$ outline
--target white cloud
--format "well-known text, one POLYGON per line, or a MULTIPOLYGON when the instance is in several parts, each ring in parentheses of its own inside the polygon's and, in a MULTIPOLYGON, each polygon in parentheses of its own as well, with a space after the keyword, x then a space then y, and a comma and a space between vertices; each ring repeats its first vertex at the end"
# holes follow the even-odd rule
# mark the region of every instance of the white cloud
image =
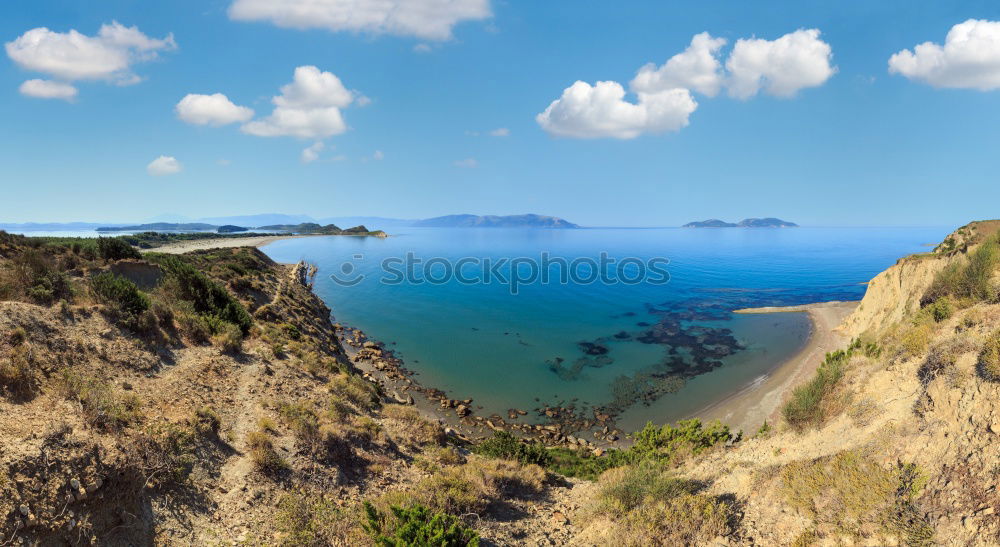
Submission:
POLYGON ((613 81, 598 82, 593 86, 585 82, 578 81, 564 90, 560 98, 552 102, 545 111, 536 116, 536 120, 548 133, 559 136, 581 138, 596 138, 609 137, 627 140, 648 133, 653 134, 679 130, 688 124, 688 117, 698 106, 687 89, 672 89, 656 93, 638 93, 638 103, 624 101, 625 91, 621 84, 613 81))
POLYGON ((282 87, 281 94, 271 99, 276 108, 268 117, 248 122, 241 127, 242 131, 255 136, 290 136, 311 139, 320 139, 343 133, 348 129, 340 111, 351 104, 355 98, 355 93, 347 89, 336 75, 329 72, 323 72, 314 66, 300 66, 295 69, 293 82, 282 87))
POLYGON ((310 163, 319 159, 319 154, 325 147, 325 143, 318 141, 303 150, 300 158, 303 163, 310 163))
POLYGON ((465 158, 467 159, 458 160, 453 163, 456 167, 465 168, 474 168, 478 167, 478 161, 474 158, 465 158))
POLYGON ((413 51, 419 53, 428 53, 432 51, 431 45, 424 43, 419 43, 413 46, 413 51))
POLYGON ((52 99, 60 99, 70 101, 76 98, 78 91, 73 85, 49 80, 37 79, 32 79, 24 82, 19 88, 20 93, 26 96, 37 98, 52 99))
POLYGON ((496 137, 506 137, 510 135, 510 129, 503 127, 489 131, 489 135, 496 137))
POLYGON ((446 40, 452 37, 452 27, 461 21, 486 19, 491 16, 490 0, 234 0, 228 11, 231 19, 243 21, 269 21, 280 27, 303 29, 321 28, 337 32, 343 31, 412 36, 426 40, 446 40))
POLYGON ((689 46, 681 53, 675 55, 658 69, 655 64, 650 63, 640 68, 636 76, 631 83, 631 89, 638 93, 654 93, 676 88, 692 89, 712 98, 719 92, 724 80, 721 64, 716 56, 727 40, 721 38, 714 38, 707 32, 703 32, 693 37, 689 46))
POLYGON ((381 150, 377 150, 372 154, 372 159, 376 161, 380 161, 384 159, 384 154, 381 150))
POLYGON ((754 38, 737 40, 725 66, 729 73, 728 91, 731 96, 742 99, 753 97, 762 89, 769 94, 780 97, 791 97, 804 88, 820 86, 838 70, 830 64, 832 53, 830 45, 819 39, 820 31, 816 29, 800 29, 772 41, 754 38))
POLYGON ((87 36, 74 30, 63 33, 55 32, 43 27, 32 29, 5 45, 7 55, 22 68, 46 74, 63 81, 91 80, 103 80, 125 85, 136 83, 141 80, 131 69, 132 64, 156 59, 158 52, 177 49, 172 33, 163 39, 150 38, 134 27, 126 27, 114 21, 109 24, 102 25, 96 37, 87 36))
POLYGON ((219 126, 239 122, 245 122, 252 118, 254 113, 252 109, 234 104, 223 93, 216 93, 211 95, 195 94, 188 94, 176 105, 175 109, 179 118, 190 124, 219 126))
POLYGON ((170 175, 178 173, 182 170, 182 166, 178 160, 171 156, 163 156, 161 155, 150 163, 148 164, 147 169, 148 174, 152 176, 161 176, 170 175))
POLYGON ((225 167, 231 165, 231 160, 223 158, 221 158, 215 162, 217 165, 225 167))
POLYGON ((935 87, 952 88, 969 88, 984 91, 1000 89, 1000 22, 994 21, 969 19, 952 27, 948 33, 943 46, 930 42, 919 44, 912 51, 905 49, 891 56, 888 63, 890 73, 902 75, 910 79, 923 81, 935 87))

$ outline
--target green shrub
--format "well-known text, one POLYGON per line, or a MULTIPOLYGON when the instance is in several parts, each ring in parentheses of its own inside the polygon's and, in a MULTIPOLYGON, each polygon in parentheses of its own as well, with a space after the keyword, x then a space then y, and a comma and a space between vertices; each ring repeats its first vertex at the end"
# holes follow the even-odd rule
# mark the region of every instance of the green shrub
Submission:
POLYGON ((98 249, 98 253, 100 257, 106 260, 141 259, 141 254, 129 244, 126 240, 116 237, 107 238, 99 237, 97 241, 98 249))
POLYGON ((935 322, 940 322, 949 318, 953 315, 955 310, 951 297, 946 296, 935 301, 925 308, 935 322))
POLYGON ((795 428, 800 430, 808 426, 818 423, 825 418, 823 404, 843 377, 846 365, 851 355, 850 351, 839 350, 832 353, 828 353, 823 363, 818 368, 815 376, 807 383, 796 388, 792 393, 791 398, 783 408, 783 415, 786 421, 795 428))
POLYGON ((483 456, 513 460, 525 464, 536 464, 544 467, 552 462, 552 458, 544 446, 537 442, 523 442, 511 433, 504 431, 495 431, 493 437, 478 443, 474 448, 474 452, 483 456))
MULTIPOLYGON (((191 303, 195 312, 218 324, 229 323, 236 325, 244 335, 248 333, 252 322, 251 317, 241 303, 234 298, 223 288, 189 264, 175 256, 160 254, 149 254, 148 259, 159 264, 173 281, 172 286, 178 298, 191 303)), ((213 334, 217 332, 213 328, 213 334)))
POLYGON ((407 508, 391 506, 392 520, 391 522, 370 503, 365 501, 364 508, 367 522, 362 525, 376 545, 384 547, 433 546, 447 547, 479 546, 478 534, 455 517, 442 513, 434 512, 425 507, 418 505, 407 508))
POLYGON ((986 342, 979 355, 977 366, 977 370, 981 378, 993 382, 1000 382, 1000 331, 996 331, 986 342))
POLYGON ((135 284, 126 278, 108 272, 104 272, 94 276, 90 280, 91 291, 97 300, 112 307, 123 314, 135 318, 148 309, 150 305, 149 300, 135 284))
POLYGON ((6 268, 0 271, 0 298, 25 298, 38 304, 49 305, 60 299, 72 300, 73 292, 69 280, 63 272, 59 271, 56 267, 52 258, 38 249, 31 248, 13 256, 6 268))

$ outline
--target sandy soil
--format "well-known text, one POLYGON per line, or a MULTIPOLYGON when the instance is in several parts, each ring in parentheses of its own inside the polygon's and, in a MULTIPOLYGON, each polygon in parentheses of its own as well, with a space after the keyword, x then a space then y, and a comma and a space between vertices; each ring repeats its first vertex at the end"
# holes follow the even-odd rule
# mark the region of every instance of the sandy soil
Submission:
POLYGON ((843 320, 854 310, 859 302, 828 302, 798 306, 737 309, 735 313, 765 313, 798 312, 808 313, 812 323, 812 331, 805 347, 792 358, 764 377, 755 381, 734 395, 711 405, 693 415, 704 420, 718 419, 737 430, 741 429, 747 434, 752 434, 766 421, 772 424, 778 422, 780 407, 792 389, 811 378, 826 353, 844 347, 849 341, 849 337, 838 329, 843 320))
POLYGON ((269 236, 230 238, 207 239, 199 240, 181 241, 164 245, 150 250, 152 251, 173 254, 182 254, 192 251, 219 248, 246 247, 260 247, 278 240, 301 237, 311 237, 303 235, 289 235, 287 236, 269 236))

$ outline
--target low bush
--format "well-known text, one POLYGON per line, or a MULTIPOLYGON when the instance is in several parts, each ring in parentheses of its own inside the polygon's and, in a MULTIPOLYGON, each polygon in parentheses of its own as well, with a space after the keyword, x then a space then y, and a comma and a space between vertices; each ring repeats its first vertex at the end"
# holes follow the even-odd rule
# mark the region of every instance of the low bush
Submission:
POLYGON ((492 438, 482 441, 474 447, 474 452, 487 457, 507 459, 517 461, 523 464, 536 464, 544 467, 552 463, 552 457, 543 445, 537 442, 523 442, 511 433, 504 431, 496 431, 492 438))
POLYGON ((278 405, 277 411, 285 425, 291 429, 296 438, 306 448, 314 449, 319 440, 319 419, 309 403, 305 401, 298 401, 293 403, 283 402, 278 405))
POLYGON ((28 248, 13 256, 5 268, 0 269, 0 299, 25 299, 38 304, 49 305, 61 299, 72 300, 73 290, 68 278, 55 265, 52 257, 37 249, 28 248))
POLYGON ((111 307, 125 318, 134 320, 143 312, 149 309, 149 299, 138 288, 134 283, 123 277, 108 272, 104 272, 94 276, 90 280, 91 291, 95 299, 111 307))
POLYGON ((131 436, 124 448, 126 467, 144 486, 163 489, 175 487, 186 482, 193 471, 196 461, 194 432, 189 428, 174 424, 162 422, 147 427, 131 436))
POLYGON ((129 244, 126 240, 116 237, 105 238, 100 236, 97 240, 98 253, 100 257, 106 260, 141 259, 141 254, 129 244))
POLYGON ((857 451, 846 451, 828 457, 789 464, 781 471, 782 491, 787 502, 811 518, 819 530, 828 533, 842 534, 856 538, 874 538, 881 534, 888 534, 909 545, 928 545, 933 535, 933 530, 915 506, 915 500, 926 481, 915 465, 900 463, 891 468, 884 468, 872 457, 857 451))
MULTIPOLYGON (((223 323, 230 323, 237 326, 243 334, 248 333, 252 323, 251 317, 242 304, 230 295, 227 291, 194 267, 176 256, 161 254, 150 254, 147 258, 161 266, 170 279, 164 289, 174 293, 177 298, 191 303, 194 311, 210 321, 214 320, 223 323)), ((211 333, 215 334, 217 330, 213 329, 211 333)))
POLYGON ((1000 382, 1000 330, 991 335, 983 347, 979 355, 977 365, 977 371, 980 377, 987 381, 996 382, 1000 382))
POLYGON ((586 520, 604 517, 608 521, 603 530, 605 539, 619 545, 687 545, 706 544, 714 538, 731 532, 730 522, 735 517, 731 504, 717 498, 697 493, 702 488, 698 483, 672 476, 660 466, 648 463, 620 467, 606 472, 599 479, 599 491, 591 506, 585 509, 586 520))
POLYGON ((430 422, 422 417, 417 409, 411 406, 397 405, 387 405, 383 410, 383 416, 388 419, 399 423, 399 434, 395 437, 411 445, 417 446, 432 445, 443 445, 446 439, 443 429, 440 425, 430 422))
POLYGON ((322 495, 312 495, 296 493, 287 493, 279 498, 274 521, 278 529, 283 535, 280 545, 316 547, 341 544, 357 544, 360 538, 351 537, 352 528, 358 526, 348 520, 348 516, 331 501, 327 501, 322 495))
POLYGON ((204 437, 217 437, 221 426, 221 420, 217 412, 213 408, 205 406, 199 409, 195 413, 193 423, 193 427, 198 434, 204 437))
POLYGON ((827 354, 824 361, 818 368, 815 376, 807 383, 798 387, 792 392, 790 400, 786 403, 782 410, 784 419, 794 428, 801 430, 808 426, 817 424, 825 418, 823 404, 831 395, 833 391, 843 377, 845 368, 850 356, 850 351, 839 350, 827 354))
POLYGON ((594 480, 607 469, 649 461, 663 464, 674 465, 691 456, 696 456, 709 449, 726 443, 740 440, 741 434, 733 435, 728 427, 717 420, 706 424, 697 419, 691 419, 660 427, 648 422, 642 430, 633 435, 634 444, 626 450, 608 450, 603 456, 595 456, 591 452, 566 448, 544 448, 539 443, 523 442, 507 432, 496 432, 493 438, 481 442, 473 448, 474 452, 489 457, 510 459, 526 463, 534 463, 565 476, 594 480))
POLYGON ((141 421, 141 402, 135 394, 122 392, 111 384, 98 379, 80 375, 66 369, 61 376, 61 386, 65 396, 80 403, 87 421, 93 426, 105 430, 117 431, 141 421))
POLYGON ((245 439, 249 454, 253 465, 256 470, 266 475, 275 475, 289 468, 288 463, 277 453, 270 438, 265 432, 260 431, 256 431, 248 434, 245 439))
POLYGON ((954 262, 939 272, 921 299, 921 303, 926 306, 934 303, 947 296, 966 301, 984 301, 993 302, 997 300, 998 290, 992 279, 1000 263, 1000 235, 994 235, 986 240, 974 251, 970 254, 967 263, 954 262))
POLYGON ((469 546, 474 547, 479 545, 478 534, 454 516, 434 511, 420 505, 404 508, 390 506, 391 519, 381 513, 369 502, 365 502, 364 507, 367 522, 362 525, 376 545, 387 547, 430 546, 455 547, 469 546))
POLYGON ((234 354, 239 353, 242 347, 243 334, 237 325, 225 322, 216 329, 216 334, 211 338, 212 342, 224 352, 234 354))
POLYGON ((378 407, 380 394, 377 387, 359 376, 343 373, 332 378, 329 385, 330 392, 341 397, 362 410, 372 410, 378 407))
POLYGON ((30 352, 27 348, 20 346, 12 349, 5 358, 0 358, 0 387, 12 398, 16 400, 28 400, 39 392, 39 384, 30 352))

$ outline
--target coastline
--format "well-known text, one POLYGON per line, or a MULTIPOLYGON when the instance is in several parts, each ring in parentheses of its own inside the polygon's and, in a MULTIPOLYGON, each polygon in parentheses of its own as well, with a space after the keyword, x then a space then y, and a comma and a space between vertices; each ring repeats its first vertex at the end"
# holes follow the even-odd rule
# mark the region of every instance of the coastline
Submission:
POLYGON ((841 323, 857 306, 859 302, 832 301, 828 302, 795 306, 735 309, 734 313, 808 313, 812 326, 809 337, 804 347, 797 353, 765 376, 757 379, 737 392, 688 416, 708 420, 718 419, 735 430, 743 430, 744 434, 753 434, 765 421, 773 425, 779 419, 780 408, 791 390, 807 381, 815 372, 826 353, 841 348, 849 342, 848 336, 838 330, 841 323))
POLYGON ((279 240, 314 236, 310 235, 284 235, 280 236, 268 235, 270 236, 227 238, 219 238, 183 241, 179 241, 156 247, 144 249, 153 252, 159 252, 171 254, 182 254, 193 251, 221 248, 250 247, 261 247, 279 240))

